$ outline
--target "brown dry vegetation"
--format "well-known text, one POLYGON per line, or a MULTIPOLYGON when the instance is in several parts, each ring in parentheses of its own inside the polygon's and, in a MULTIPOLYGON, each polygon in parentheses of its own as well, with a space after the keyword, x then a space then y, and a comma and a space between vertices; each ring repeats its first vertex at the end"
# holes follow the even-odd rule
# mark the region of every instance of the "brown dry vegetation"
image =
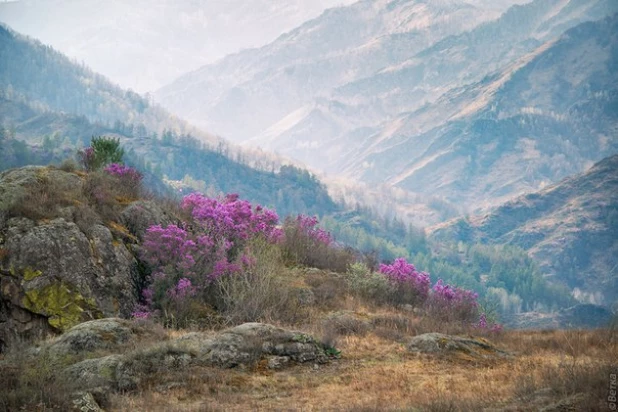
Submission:
MULTIPOLYGON (((480 360, 464 355, 445 357, 412 354, 405 349, 410 337, 427 332, 439 332, 463 335, 479 335, 479 331, 454 324, 443 324, 412 312, 376 304, 348 293, 343 283, 333 280, 334 273, 314 270, 293 269, 286 272, 289 287, 311 289, 317 297, 314 304, 304 309, 302 317, 271 313, 263 320, 312 333, 341 351, 341 356, 324 365, 303 364, 276 371, 267 368, 263 360, 247 368, 224 369, 201 367, 164 371, 142 381, 136 391, 125 393, 106 393, 101 402, 105 410, 120 411, 303 410, 371 411, 392 410, 402 411, 539 410, 607 410, 610 373, 618 373, 618 337, 616 329, 549 331, 507 331, 497 334, 484 333, 484 337, 500 348, 513 353, 512 357, 499 360, 480 360), (319 297, 319 287, 330 278, 334 296, 319 297)), ((4 368, 0 381, 3 388, 11 388, 14 396, 28 397, 38 390, 44 402, 38 410, 66 410, 70 405, 70 384, 53 379, 50 369, 24 362, 13 371, 4 368), (32 377, 32 382, 18 379, 23 373, 32 377), (31 384, 31 388, 23 387, 24 382, 31 384)), ((190 330, 163 330, 159 327, 157 340, 178 338, 190 330)))
POLYGON ((618 349, 605 330, 591 331, 556 331, 550 332, 510 331, 492 339, 500 346, 516 354, 511 360, 484 362, 462 359, 443 359, 409 354, 401 343, 379 336, 374 332, 359 336, 349 335, 338 338, 338 347, 342 352, 341 358, 318 368, 311 365, 296 366, 283 371, 269 371, 258 364, 252 370, 226 370, 199 368, 173 373, 143 387, 138 393, 112 395, 110 410, 129 411, 139 410, 160 411, 180 410, 197 411, 224 410, 348 410, 352 411, 405 410, 449 411, 470 410, 539 410, 549 405, 549 410, 608 410, 609 373, 616 373, 615 361, 618 349))

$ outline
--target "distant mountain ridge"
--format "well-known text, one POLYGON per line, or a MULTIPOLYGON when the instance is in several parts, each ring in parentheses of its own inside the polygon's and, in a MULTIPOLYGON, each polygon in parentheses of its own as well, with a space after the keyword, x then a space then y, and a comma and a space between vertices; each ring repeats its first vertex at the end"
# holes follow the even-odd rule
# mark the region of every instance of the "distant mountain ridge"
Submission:
POLYGON ((554 281, 567 285, 578 299, 609 306, 618 301, 618 154, 599 162, 583 174, 567 178, 556 184, 534 193, 519 197, 485 214, 451 222, 432 228, 430 237, 435 240, 448 241, 464 241, 515 245, 523 248, 541 265, 541 269, 554 281))
POLYGON ((264 47, 242 52, 186 75, 155 94, 164 105, 227 136, 294 158, 312 167, 372 184, 386 184, 422 194, 435 194, 470 209, 495 205, 523 192, 531 191, 582 170, 604 157, 615 153, 614 79, 613 59, 615 40, 613 23, 585 24, 618 13, 618 3, 611 0, 539 0, 511 7, 502 14, 475 3, 451 1, 432 2, 414 1, 385 2, 365 0, 343 8, 331 10, 264 47), (567 59, 576 60, 581 74, 567 68, 567 59), (526 159, 523 164, 516 161, 520 153, 526 159), (597 154, 590 150, 597 145, 602 149, 597 154), (542 61, 546 68, 535 67, 542 61))
POLYGON ((250 200, 277 208, 283 213, 329 213, 339 209, 322 183, 308 171, 290 166, 282 166, 274 157, 267 154, 258 154, 252 163, 262 163, 261 171, 247 164, 252 162, 245 158, 250 152, 233 150, 224 140, 201 131, 165 111, 134 92, 123 90, 99 74, 72 62, 65 56, 51 48, 0 25, 0 165, 0 170, 27 165, 34 159, 39 163, 53 162, 57 163, 81 148, 88 146, 92 136, 104 135, 120 139, 127 153, 127 160, 143 171, 179 183, 184 180, 184 191, 204 190, 214 197, 222 193, 235 192, 250 200))
POLYGON ((38 41, 20 34, 0 23, 0 89, 11 98, 26 100, 31 104, 39 105, 42 109, 85 116, 92 121, 111 123, 117 121, 134 124, 150 131, 160 132, 166 129, 192 133, 204 141, 214 144, 223 141, 214 135, 200 131, 137 93, 122 89, 103 76, 82 65, 77 64, 58 51, 38 41))
POLYGON ((347 173, 354 174, 368 181, 386 181, 408 190, 444 195, 449 200, 459 199, 472 208, 498 203, 523 192, 535 190, 545 184, 581 171, 602 158, 618 152, 618 113, 615 109, 618 96, 618 65, 618 14, 600 21, 582 24, 568 31, 558 41, 549 41, 503 70, 472 85, 451 91, 443 96, 434 104, 401 116, 383 126, 382 130, 368 138, 344 167, 347 173))
POLYGON ((349 3, 353 0, 293 0, 279 1, 257 0, 230 0, 220 1, 198 0, 105 0, 21 0, 0 3, 0 20, 18 31, 39 39, 78 61, 83 61, 96 71, 105 75, 122 86, 142 93, 154 90, 186 72, 242 49, 261 46, 309 19, 317 16, 325 9, 349 3))
POLYGON ((462 32, 499 15, 499 11, 479 8, 464 0, 414 1, 361 0, 349 6, 328 10, 320 16, 283 35, 267 46, 248 50, 229 56, 213 65, 209 65, 181 77, 155 94, 157 100, 173 111, 181 114, 192 121, 234 141, 243 141, 255 136, 300 107, 312 102, 314 98, 325 96, 334 88, 369 75, 394 62, 400 62, 445 37, 462 32))

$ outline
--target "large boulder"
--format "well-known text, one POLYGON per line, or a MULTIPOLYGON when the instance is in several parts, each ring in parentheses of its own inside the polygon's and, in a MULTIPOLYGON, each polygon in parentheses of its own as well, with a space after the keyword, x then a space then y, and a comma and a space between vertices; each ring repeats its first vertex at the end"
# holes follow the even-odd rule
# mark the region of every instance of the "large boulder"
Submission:
POLYGON ((157 340, 157 334, 150 329, 144 327, 132 321, 115 318, 107 318, 82 323, 75 326, 60 336, 51 341, 46 347, 48 351, 56 356, 73 355, 82 355, 89 352, 100 351, 115 351, 122 347, 126 347, 130 344, 135 345, 140 341, 147 339, 157 340))
MULTIPOLYGON (((279 369, 291 364, 308 362, 322 363, 328 360, 324 347, 313 337, 301 332, 287 330, 270 325, 258 323, 248 323, 217 333, 191 333, 171 341, 153 344, 121 355, 115 354, 83 360, 66 367, 61 373, 72 381, 79 381, 78 389, 91 391, 103 389, 132 390, 136 388, 145 380, 155 380, 171 371, 181 371, 189 367, 200 366, 209 366, 223 368, 254 365, 263 359, 271 369, 279 369)), ((118 345, 135 335, 134 326, 129 323, 115 319, 106 319, 76 326, 60 338, 51 343, 48 347, 40 350, 38 356, 49 355, 65 359, 72 354, 81 353, 86 350, 106 349, 110 351, 122 351, 118 345)))
POLYGON ((457 358, 464 360, 491 360, 507 358, 511 355, 507 352, 499 349, 488 341, 482 338, 466 337, 455 336, 438 333, 426 333, 412 338, 407 345, 408 352, 438 355, 457 358))
POLYGON ((68 172, 51 167, 29 166, 0 173, 0 350, 14 339, 35 338, 54 332, 64 331, 81 322, 104 317, 128 317, 135 306, 136 298, 135 288, 140 278, 140 267, 135 257, 139 249, 139 243, 148 226, 171 223, 172 219, 154 202, 139 200, 127 205, 113 196, 98 177, 79 172, 68 172))
MULTIPOLYGON (((123 243, 114 241, 108 228, 98 225, 93 227, 91 239, 87 237, 76 224, 60 218, 45 222, 36 222, 23 218, 13 218, 8 221, 1 246, 6 252, 5 264, 9 269, 9 276, 1 275, 2 291, 1 298, 15 308, 12 313, 27 312, 45 317, 50 327, 55 330, 65 330, 81 322, 106 316, 129 315, 135 303, 131 280, 136 262, 123 243)), ((0 339, 8 334, 7 325, 0 324, 0 339)))
POLYGON ((264 356, 286 357, 295 362, 303 362, 312 361, 321 363, 327 361, 323 345, 311 336, 300 332, 290 331, 267 324, 257 323, 247 323, 224 331, 212 340, 208 351, 205 355, 208 362, 214 365, 227 368, 251 362, 264 356))

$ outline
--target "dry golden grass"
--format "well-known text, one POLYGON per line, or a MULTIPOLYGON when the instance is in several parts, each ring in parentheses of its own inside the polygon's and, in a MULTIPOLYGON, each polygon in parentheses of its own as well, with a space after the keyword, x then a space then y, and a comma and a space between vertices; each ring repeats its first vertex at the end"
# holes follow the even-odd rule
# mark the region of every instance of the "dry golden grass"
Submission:
MULTIPOLYGON (((327 410, 492 410, 533 410, 562 400, 576 410, 603 410, 603 399, 589 400, 596 395, 591 385, 609 384, 609 374, 604 376, 618 356, 618 346, 606 339, 605 331, 580 331, 528 332, 511 331, 491 340, 516 355, 511 359, 490 362, 460 361, 408 354, 403 344, 371 333, 364 336, 345 336, 338 339, 338 347, 342 352, 341 358, 326 365, 298 365, 284 371, 272 371, 258 366, 251 370, 221 370, 209 368, 197 368, 168 376, 138 393, 113 395, 110 410, 128 411, 141 410, 157 411, 268 410, 322 411, 327 410), (564 388, 573 383, 583 394, 576 396, 564 388)), ((596 388, 601 395, 606 388, 596 388)))

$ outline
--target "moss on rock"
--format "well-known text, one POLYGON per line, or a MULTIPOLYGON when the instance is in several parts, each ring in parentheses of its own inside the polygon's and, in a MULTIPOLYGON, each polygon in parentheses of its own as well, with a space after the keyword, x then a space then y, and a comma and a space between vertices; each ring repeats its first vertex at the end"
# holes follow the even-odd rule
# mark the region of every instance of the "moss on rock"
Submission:
POLYGON ((23 275, 23 279, 26 281, 30 281, 41 276, 43 273, 39 270, 35 270, 29 267, 27 267, 22 271, 23 275))
POLYGON ((58 282, 42 288, 25 291, 25 295, 22 302, 25 308, 35 313, 41 314, 48 317, 48 323, 53 327, 62 331, 66 330, 85 320, 102 317, 101 314, 92 298, 86 298, 76 291, 68 284, 64 282, 58 282))

